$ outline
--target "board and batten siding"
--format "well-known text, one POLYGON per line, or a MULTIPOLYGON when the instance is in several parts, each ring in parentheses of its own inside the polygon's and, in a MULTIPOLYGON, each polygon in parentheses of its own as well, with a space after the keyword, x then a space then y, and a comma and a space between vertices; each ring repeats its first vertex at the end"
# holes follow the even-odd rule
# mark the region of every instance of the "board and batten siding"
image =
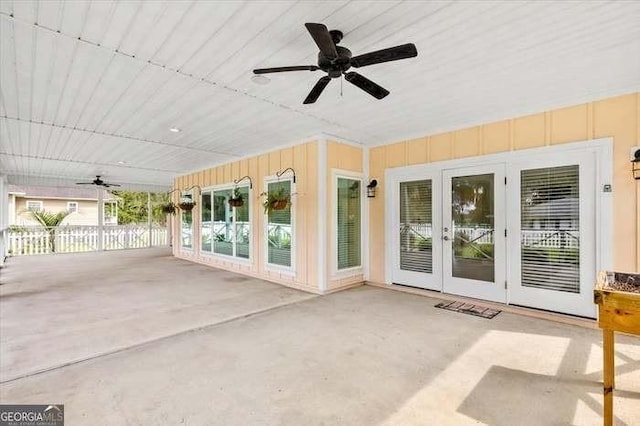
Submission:
MULTIPOLYGON (((613 222, 614 269, 624 271, 636 271, 640 269, 640 225, 637 220, 640 210, 640 181, 634 180, 631 173, 630 156, 631 148, 640 144, 640 93, 634 93, 527 116, 514 118, 450 132, 375 147, 370 150, 370 177, 384 178, 386 168, 396 167, 547 146, 607 137, 612 137, 614 154, 613 179, 614 218, 613 222)), ((381 283, 385 282, 385 200, 384 185, 379 185, 377 197, 370 200, 370 281, 381 283)))
MULTIPOLYGON (((333 291, 364 282, 364 275, 360 274, 341 278, 336 278, 332 277, 337 254, 337 249, 335 246, 335 236, 336 232, 334 220, 334 215, 336 214, 335 195, 337 190, 335 179, 333 172, 337 170, 359 173, 363 172, 363 148, 330 140, 327 143, 327 186, 328 190, 326 194, 327 198, 326 202, 327 236, 327 251, 326 256, 327 262, 327 291, 333 291)), ((363 186, 366 186, 365 179, 363 176, 363 186)), ((363 209, 362 215, 367 211, 363 209)), ((365 247, 361 247, 364 253, 365 247)))
MULTIPOLYGON (((253 179, 253 188, 250 193, 251 201, 251 253, 249 262, 238 261, 213 254, 200 252, 200 226, 201 218, 200 203, 200 192, 196 189, 194 193, 197 204, 193 210, 193 249, 183 250, 180 245, 180 216, 179 211, 173 218, 173 253, 177 257, 279 283, 288 286, 318 293, 318 254, 317 250, 318 208, 317 201, 318 185, 318 143, 313 141, 229 163, 176 178, 174 188, 184 189, 197 185, 204 189, 220 185, 233 185, 233 181, 247 175, 253 179), (265 267, 266 249, 264 238, 265 217, 262 205, 263 198, 258 195, 264 191, 266 176, 267 178, 288 167, 292 167, 296 174, 296 182, 292 199, 292 208, 295 212, 295 239, 294 243, 295 275, 279 272, 265 267)), ((179 194, 177 190, 172 196, 174 202, 179 202, 179 194)), ((288 179, 292 174, 288 172, 281 179, 288 179)))

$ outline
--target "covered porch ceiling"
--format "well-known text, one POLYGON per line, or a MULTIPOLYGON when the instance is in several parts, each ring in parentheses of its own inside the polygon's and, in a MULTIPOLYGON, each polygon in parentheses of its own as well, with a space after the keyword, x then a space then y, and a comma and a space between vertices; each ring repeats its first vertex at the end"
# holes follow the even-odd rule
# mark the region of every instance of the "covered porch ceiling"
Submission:
POLYGON ((322 133, 370 146, 579 103, 640 90, 640 2, 402 1, 52 1, 1 1, 0 6, 0 171, 13 184, 66 186, 91 179, 97 174, 128 189, 166 191, 175 176, 314 137, 322 133), (253 68, 316 64, 317 48, 304 27, 304 22, 318 22, 345 33, 341 44, 357 54, 410 42, 417 46, 419 57, 358 69, 362 74, 391 91, 391 95, 378 101, 350 84, 334 80, 314 105, 301 104, 322 73, 294 72, 269 75, 270 84, 258 85, 251 81, 253 68))

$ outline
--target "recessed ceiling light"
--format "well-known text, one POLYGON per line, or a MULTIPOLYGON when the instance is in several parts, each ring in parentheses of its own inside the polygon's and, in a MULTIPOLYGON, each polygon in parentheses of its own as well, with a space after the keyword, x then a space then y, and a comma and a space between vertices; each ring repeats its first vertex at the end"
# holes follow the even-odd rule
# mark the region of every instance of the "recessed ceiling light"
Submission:
POLYGON ((172 128, 169 129, 169 130, 174 133, 177 133, 181 131, 181 129, 174 127, 172 128))
POLYGON ((256 83, 254 84, 264 85, 269 84, 271 80, 265 76, 263 75, 255 75, 251 77, 252 82, 256 83))
POLYGON ((124 161, 119 161, 116 163, 121 164, 126 164, 126 162, 124 161))

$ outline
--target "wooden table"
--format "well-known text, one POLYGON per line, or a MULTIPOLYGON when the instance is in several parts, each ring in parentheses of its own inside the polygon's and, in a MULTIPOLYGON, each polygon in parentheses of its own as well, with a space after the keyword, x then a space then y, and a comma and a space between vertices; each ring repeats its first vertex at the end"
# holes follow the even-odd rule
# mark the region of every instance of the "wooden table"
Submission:
POLYGON ((640 293, 623 292, 606 289, 599 283, 594 291, 594 302, 599 306, 599 326, 603 331, 603 366, 604 418, 604 425, 609 426, 613 424, 613 391, 615 387, 614 342, 614 331, 640 335, 640 293))

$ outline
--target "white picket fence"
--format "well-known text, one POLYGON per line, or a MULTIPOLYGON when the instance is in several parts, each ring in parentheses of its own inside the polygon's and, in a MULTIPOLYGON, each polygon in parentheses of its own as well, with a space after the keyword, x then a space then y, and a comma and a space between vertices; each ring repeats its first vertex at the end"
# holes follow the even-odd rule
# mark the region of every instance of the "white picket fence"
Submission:
MULTIPOLYGON (((41 227, 24 227, 17 229, 9 229, 7 237, 8 242, 7 255, 27 255, 55 253, 65 253, 95 251, 99 249, 98 238, 98 226, 63 226, 55 229, 52 234, 48 229, 41 227), (52 248, 51 237, 54 243, 52 248)), ((150 230, 148 226, 136 225, 103 226, 102 244, 103 250, 110 250, 164 246, 168 245, 167 231, 166 227, 155 226, 150 230)))

